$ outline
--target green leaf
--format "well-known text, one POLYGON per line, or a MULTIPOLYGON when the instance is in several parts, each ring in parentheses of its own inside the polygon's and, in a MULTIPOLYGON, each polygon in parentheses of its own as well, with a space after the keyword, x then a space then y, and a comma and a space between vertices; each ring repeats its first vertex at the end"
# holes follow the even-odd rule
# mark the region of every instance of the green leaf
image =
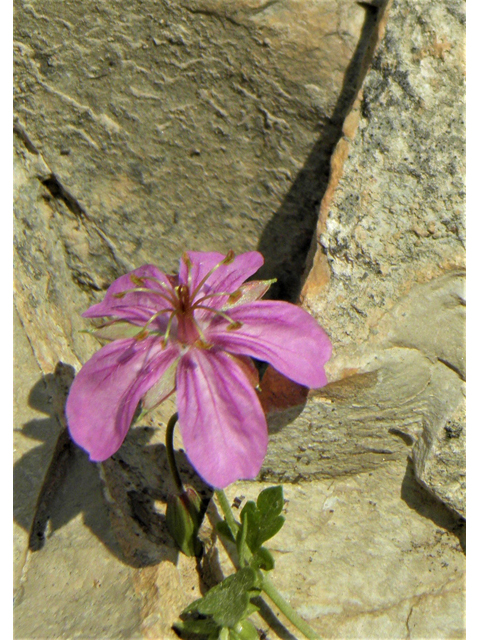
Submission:
POLYGON ((257 508, 263 513, 266 518, 271 518, 275 516, 279 516, 282 512, 284 507, 283 486, 278 486, 270 487, 264 490, 258 495, 257 502, 257 508))
POLYGON ((211 618, 198 619, 190 617, 177 622, 173 626, 179 630, 188 633, 192 633, 200 635, 209 635, 214 634, 217 638, 220 629, 216 622, 211 618))
POLYGON ((198 537, 198 532, 201 522, 201 500, 196 491, 191 487, 187 487, 182 495, 173 495, 168 497, 166 516, 166 523, 170 533, 179 547, 186 556, 197 556, 201 553, 202 547, 198 537))
POLYGON ((209 590, 204 598, 196 601, 187 607, 183 613, 185 613, 195 610, 199 613, 205 615, 211 615, 217 624, 223 627, 228 627, 232 628, 247 614, 250 597, 257 594, 257 590, 255 589, 256 577, 254 570, 249 567, 246 567, 241 569, 235 574, 226 578, 223 582, 209 590))
POLYGON ((239 640, 259 640, 259 635, 255 627, 251 621, 247 619, 240 621, 234 628, 234 632, 239 640))
MULTIPOLYGON (((259 611, 260 609, 259 607, 255 605, 251 602, 250 601, 247 608, 247 612, 246 617, 248 617, 259 611)), ((262 594, 261 593, 261 590, 260 589, 258 595, 262 594)), ((254 595, 252 591, 252 593, 252 598, 254 595)))
POLYGON ((280 530, 284 523, 285 518, 279 514, 283 508, 283 488, 281 486, 269 488, 261 492, 258 497, 257 504, 252 501, 247 502, 241 512, 240 517, 242 524, 248 517, 248 524, 247 543, 252 553, 255 553, 265 541, 271 538, 280 530))
POLYGON ((216 528, 219 534, 228 540, 232 542, 235 542, 235 538, 228 524, 224 519, 216 524, 216 528))
POLYGON ((262 546, 256 552, 251 562, 250 561, 250 566, 255 569, 261 569, 266 571, 270 571, 274 569, 275 561, 270 551, 266 548, 262 546))

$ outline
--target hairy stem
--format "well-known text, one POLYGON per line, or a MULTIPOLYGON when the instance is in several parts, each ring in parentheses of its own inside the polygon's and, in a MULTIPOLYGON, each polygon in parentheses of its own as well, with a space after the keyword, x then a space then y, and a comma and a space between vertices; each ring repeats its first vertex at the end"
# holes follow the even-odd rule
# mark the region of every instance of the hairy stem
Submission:
POLYGON ((319 636, 311 626, 306 623, 282 596, 270 580, 267 575, 263 574, 263 578, 262 589, 280 610, 289 620, 294 625, 298 628, 304 636, 310 640, 319 640, 319 636))
POLYGON ((222 490, 216 490, 215 494, 225 517, 227 523, 234 536, 236 536, 239 528, 236 522, 228 500, 224 491, 222 490))

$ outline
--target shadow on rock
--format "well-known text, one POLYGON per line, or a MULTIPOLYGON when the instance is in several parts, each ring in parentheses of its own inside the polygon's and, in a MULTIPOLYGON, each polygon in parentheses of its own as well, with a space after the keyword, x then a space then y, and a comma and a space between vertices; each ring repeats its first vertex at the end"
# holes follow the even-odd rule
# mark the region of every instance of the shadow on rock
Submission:
MULTIPOLYGON (((138 567, 152 565, 166 559, 176 562, 177 548, 167 529, 165 515, 168 497, 176 492, 169 469, 165 446, 161 444, 149 444, 156 430, 146 426, 136 426, 130 430, 120 450, 101 465, 104 479, 108 492, 115 506, 111 511, 111 521, 125 558, 133 566, 138 567)), ((205 510, 213 493, 212 489, 202 481, 188 461, 182 449, 176 452, 176 461, 183 483, 194 487, 202 499, 205 510)))
MULTIPOLYGON (((137 567, 152 565, 166 559, 175 562, 177 552, 166 526, 164 513, 168 495, 172 489, 164 445, 149 444, 154 431, 151 427, 138 427, 131 429, 123 446, 113 457, 102 464, 91 463, 87 454, 72 442, 67 431, 64 415, 64 406, 74 375, 73 367, 59 363, 54 373, 42 377, 33 387, 29 396, 29 406, 44 413, 46 417, 29 421, 19 429, 23 435, 40 443, 19 459, 14 466, 14 519, 29 535, 29 550, 38 552, 57 531, 81 514, 85 525, 122 562, 137 567), (103 487, 101 475, 107 485, 103 487)), ((196 487, 207 502, 212 492, 196 475, 183 453, 178 452, 177 463, 186 482, 196 487)))
POLYGON ((64 403, 74 376, 73 367, 59 362, 54 373, 42 377, 30 391, 28 403, 30 407, 47 415, 47 417, 29 421, 17 430, 29 439, 39 442, 38 446, 28 451, 15 463, 13 471, 13 501, 15 521, 30 534, 29 544, 30 550, 38 550, 43 546, 48 518, 49 504, 55 492, 64 480, 72 450, 72 445, 62 420, 64 403))
POLYGON ((458 538, 461 549, 465 554, 466 550, 466 525, 465 520, 450 510, 423 487, 419 484, 415 477, 413 463, 409 459, 401 490, 401 497, 408 506, 413 509, 422 516, 431 520, 439 527, 452 533, 458 538))
POLYGON ((266 279, 277 278, 277 282, 271 287, 266 297, 294 302, 298 299, 302 282, 302 275, 308 267, 307 259, 318 221, 319 205, 325 193, 329 180, 331 155, 342 134, 344 121, 362 83, 375 41, 375 33, 378 22, 382 14, 384 3, 380 8, 363 2, 366 13, 363 28, 355 51, 345 74, 341 91, 332 116, 319 125, 321 136, 314 146, 279 208, 265 227, 257 248, 265 256, 265 264, 254 277, 258 279, 266 279))

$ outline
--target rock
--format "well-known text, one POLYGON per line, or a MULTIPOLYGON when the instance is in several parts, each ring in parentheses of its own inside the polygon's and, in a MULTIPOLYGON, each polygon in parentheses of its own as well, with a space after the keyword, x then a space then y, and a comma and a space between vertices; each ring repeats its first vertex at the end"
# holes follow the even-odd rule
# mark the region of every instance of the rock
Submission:
MULTIPOLYGON (((406 456, 372 471, 348 476, 315 480, 309 483, 284 485, 286 521, 280 532, 265 545, 273 552, 276 564, 271 579, 280 592, 323 638, 452 638, 463 637, 465 620, 464 584, 465 559, 460 548, 464 541, 464 528, 446 507, 441 508, 416 481, 411 466, 405 471, 406 456)), ((268 600, 268 608, 256 621, 256 626, 264 631, 269 640, 287 637, 283 625, 297 639, 298 633, 268 600), (269 626, 273 619, 273 631, 269 626)), ((243 498, 239 511, 247 499, 255 499, 265 483, 237 483, 225 490, 231 502, 237 497, 243 498)), ((208 557, 209 562, 227 575, 233 571, 233 564, 221 543, 216 554, 208 557)), ((215 521, 216 512, 213 508, 208 514, 215 521)))
MULTIPOLYGON (((395 405, 392 428, 405 433, 402 424, 412 423, 408 433, 416 443, 411 454, 420 481, 457 513, 464 516, 464 451, 461 438, 444 450, 444 428, 460 410, 465 379, 464 200, 464 2, 391 2, 382 35, 360 93, 344 123, 343 136, 333 153, 330 181, 321 205, 317 234, 311 251, 312 265, 302 291, 303 304, 316 315, 334 342, 334 355, 326 371, 337 386, 355 387, 358 375, 382 370, 382 362, 389 362, 389 372, 393 374, 387 394, 395 405), (394 399, 405 387, 421 385, 421 369, 405 367, 405 358, 437 364, 425 366, 434 374, 418 407, 394 399), (398 356, 396 374, 387 355, 398 356)), ((321 405, 312 397, 300 415, 308 416, 321 405)), ((361 399, 358 414, 365 409, 365 401, 361 399)), ((357 410, 357 397, 348 409, 357 410)), ((387 430, 379 428, 385 439, 387 430)), ((370 441, 378 431, 373 428, 370 441)), ((382 408, 378 413, 382 424, 382 408)))
POLYGON ((435 429, 430 425, 426 425, 421 437, 417 441, 413 449, 413 458, 416 476, 420 483, 435 495, 445 504, 460 515, 466 518, 466 431, 465 402, 463 401, 444 423, 435 429))
MULTIPOLYGON (((358 4, 348 7, 340 0, 263 6, 256 3, 159 3, 155 0, 118 6, 15 1, 15 19, 15 303, 22 327, 16 334, 17 403, 15 443, 15 589, 28 575, 31 585, 41 578, 50 539, 44 540, 52 500, 73 463, 65 437, 62 406, 51 407, 65 395, 57 384, 57 366, 80 368, 99 346, 81 330, 87 327, 80 314, 99 297, 114 278, 140 264, 152 261, 166 270, 176 270, 183 249, 247 250, 259 245, 267 258, 264 277, 274 272, 280 279, 277 293, 293 297, 312 232, 322 185, 316 176, 327 176, 330 153, 352 94, 352 85, 375 15, 358 4), (29 394, 45 396, 35 409, 46 410, 46 419, 27 408, 29 394), (307 30, 290 18, 298 10, 311 25, 307 30), (38 533, 38 552, 28 547, 38 533), (39 437, 43 442, 38 446, 30 439, 39 437)), ((21 610, 23 634, 30 635, 28 624, 38 631, 43 623, 60 634, 62 611, 59 603, 47 620, 33 589, 28 589, 21 610)), ((159 599, 144 594, 160 592, 152 573, 137 567, 151 633, 167 633, 154 622, 159 599)), ((112 510, 113 525, 128 558, 133 528, 123 527, 122 503, 112 510)), ((70 534, 84 541, 94 558, 96 548, 78 519, 70 534)), ((103 475, 113 492, 117 472, 103 475)), ((73 594, 64 592, 72 619, 73 594)), ((47 561, 59 557, 61 544, 47 561)), ((79 550, 78 567, 84 562, 79 550)))
MULTIPOLYGON (((312 248, 313 263, 302 292, 304 303, 322 320, 334 341, 337 355, 362 351, 374 337, 380 320, 415 285, 456 271, 465 267, 464 212, 465 141, 464 120, 464 1, 435 0, 431 2, 392 2, 383 39, 379 45, 357 101, 345 121, 342 137, 333 155, 331 179, 321 206, 317 235, 312 248)), ((429 314, 427 304, 423 318, 429 314)))
MULTIPOLYGON (((17 0, 15 106, 15 286, 18 317, 16 479, 21 490, 15 510, 15 624, 17 637, 88 637, 175 638, 171 625, 184 607, 233 569, 214 532, 215 506, 211 503, 202 533, 207 551, 201 564, 177 554, 165 526, 165 503, 170 487, 164 459, 163 428, 174 409, 174 399, 132 430, 117 455, 97 467, 66 439, 63 405, 72 373, 98 348, 80 315, 118 275, 147 261, 173 272, 184 249, 244 251, 258 247, 267 257, 261 276, 280 278, 273 295, 294 300, 320 205, 318 225, 304 278, 301 300, 326 328, 334 344, 327 388, 309 393, 268 370, 262 381, 262 401, 269 414, 271 443, 260 481, 229 487, 228 496, 255 497, 267 482, 285 482, 288 522, 271 544, 277 565, 273 581, 324 638, 451 638, 464 636, 464 446, 464 304, 463 83, 464 2, 443 0, 352 3, 332 0, 272 3, 255 0, 199 0, 177 3, 148 1, 107 5, 17 0), (32 446, 31 435, 43 443, 32 446)), ((287 637, 274 608, 263 607, 257 625, 267 639, 287 637)), ((178 451, 182 472, 195 481, 184 455, 178 451)), ((206 500, 210 491, 198 483, 206 500)))
POLYGON ((14 616, 15 638, 34 638, 101 637, 142 638, 141 629, 142 594, 138 593, 135 569, 126 564, 109 523, 97 470, 84 453, 76 449, 70 462, 65 479, 49 506, 49 524, 45 544, 41 550, 29 553, 20 588, 15 599, 14 616))
POLYGON ((14 562, 14 593, 19 588, 28 553, 29 539, 35 513, 37 499, 42 487, 46 468, 48 468, 59 432, 60 426, 50 414, 50 408, 47 402, 45 384, 29 343, 19 319, 18 314, 14 312, 14 430, 13 434, 14 486, 13 500, 14 534, 13 556, 14 562))
POLYGON ((58 217, 57 231, 69 269, 80 285, 92 291, 105 288, 115 275, 150 261, 169 272, 177 270, 179 257, 185 249, 246 251, 259 246, 268 261, 263 276, 280 278, 277 293, 294 297, 317 216, 316 209, 328 171, 328 161, 354 90, 355 80, 377 11, 359 3, 330 0, 274 3, 249 0, 146 1, 117 3, 80 5, 48 0, 33 3, 17 0, 15 26, 15 111, 18 129, 45 161, 49 171, 41 178, 63 215, 58 217))
POLYGON ((270 440, 266 459, 261 472, 262 479, 283 482, 295 482, 321 477, 332 477, 368 471, 405 457, 405 453, 412 444, 422 438, 427 431, 438 433, 463 399, 463 385, 456 374, 442 364, 433 365, 417 351, 392 348, 379 353, 365 368, 365 373, 354 375, 311 393, 305 405, 270 414, 269 421, 270 440))
POLYGON ((379 339, 384 340, 386 345, 419 350, 431 360, 437 360, 455 372, 464 381, 466 377, 465 356, 465 326, 466 316, 465 271, 448 271, 446 274, 427 283, 413 286, 409 293, 400 299, 391 312, 377 326, 379 339))

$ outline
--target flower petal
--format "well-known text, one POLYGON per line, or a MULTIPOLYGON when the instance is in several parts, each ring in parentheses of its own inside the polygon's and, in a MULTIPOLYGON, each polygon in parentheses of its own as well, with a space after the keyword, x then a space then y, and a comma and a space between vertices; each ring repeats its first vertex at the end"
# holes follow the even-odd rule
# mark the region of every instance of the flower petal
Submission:
POLYGON ((256 394, 240 365, 225 353, 192 348, 182 358, 177 369, 177 400, 180 428, 187 456, 196 470, 208 483, 217 488, 222 488, 239 479, 252 479, 258 474, 266 453, 268 437, 265 417, 256 394))
POLYGON ((148 412, 157 406, 167 398, 174 392, 176 384, 176 371, 178 363, 178 359, 174 359, 171 363, 164 371, 159 381, 150 388, 145 395, 142 403, 143 407, 143 411, 148 412))
MULTIPOLYGON (((83 317, 95 317, 112 316, 124 319, 134 324, 143 325, 158 311, 171 308, 172 304, 162 296, 171 290, 168 276, 153 265, 148 264, 122 276, 113 282, 108 289, 102 302, 94 305, 82 314, 83 317), (145 278, 145 288, 152 289, 152 292, 133 292, 127 293, 122 297, 116 297, 117 294, 140 287, 132 281, 131 276, 135 278, 145 278), (165 283, 164 287, 156 280, 165 283)), ((166 325, 168 318, 160 316, 159 321, 161 326, 166 325)))
POLYGON ((160 378, 164 372, 178 355, 178 347, 172 346, 163 349, 160 341, 153 338, 148 338, 140 342, 130 339, 115 341, 103 347, 85 364, 75 378, 66 403, 66 417, 71 437, 77 444, 88 452, 92 461, 103 461, 115 453, 121 446, 132 421, 138 403, 142 397, 160 378))
MULTIPOLYGON (((211 273, 194 298, 198 299, 206 295, 218 293, 232 293, 249 277, 255 273, 263 264, 264 260, 262 255, 258 252, 253 251, 238 255, 230 263, 222 264, 211 273)), ((184 259, 181 260, 179 278, 181 283, 188 284, 192 293, 200 284, 203 278, 227 256, 214 252, 187 252, 191 264, 189 268, 190 276, 190 284, 188 278, 187 266, 184 259)), ((219 308, 225 300, 224 296, 208 299, 208 306, 219 308)))
POLYGON ((228 330, 229 323, 223 319, 216 318, 209 326, 206 335, 208 340, 232 353, 246 355, 268 362, 281 373, 298 383, 313 388, 317 388, 328 384, 323 365, 330 359, 332 348, 329 338, 313 317, 304 310, 290 303, 278 301, 257 301, 228 310, 228 316, 235 322, 243 323, 238 329, 228 330))

